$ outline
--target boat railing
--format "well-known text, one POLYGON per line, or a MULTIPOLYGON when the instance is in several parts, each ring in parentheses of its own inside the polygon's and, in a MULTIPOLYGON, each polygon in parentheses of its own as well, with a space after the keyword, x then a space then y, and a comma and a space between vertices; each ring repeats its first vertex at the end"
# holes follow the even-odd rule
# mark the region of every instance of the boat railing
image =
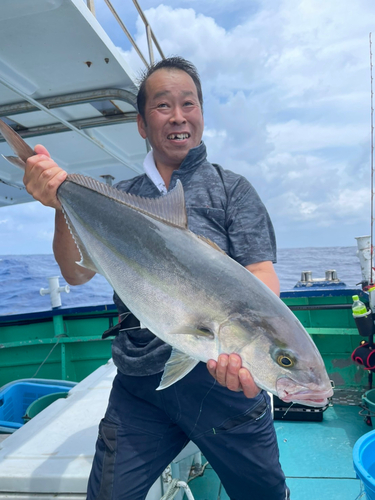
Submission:
MULTIPOLYGON (((33 101, 26 96, 24 101, 4 105, 0 105, 0 117, 6 117, 6 121, 10 125, 24 138, 61 132, 69 130, 81 129, 110 125, 115 123, 136 122, 136 96, 132 93, 124 89, 98 89, 84 92, 80 92, 44 98, 33 101), (60 118, 53 115, 58 121, 53 124, 22 128, 7 117, 19 114, 43 110, 48 110, 68 106, 72 106, 87 103, 93 103, 106 101, 106 107, 103 111, 102 116, 69 121, 69 125, 63 122, 60 118), (122 111, 112 103, 114 99, 131 105, 135 111, 122 111)), ((6 141, 1 135, 0 142, 6 141)), ((12 91, 17 91, 13 87, 12 91)))
MULTIPOLYGON (((124 163, 123 159, 108 147, 103 144, 103 139, 99 140, 85 133, 84 129, 94 128, 110 125, 137 121, 137 112, 136 95, 130 90, 112 88, 102 89, 96 89, 84 92, 79 92, 43 98, 36 100, 26 93, 8 82, 0 76, 0 83, 10 90, 16 93, 21 97, 22 101, 4 105, 0 105, 0 117, 11 126, 24 138, 57 133, 68 131, 72 131, 99 147, 120 163, 124 163), (98 101, 104 102, 104 109, 100 110, 102 116, 84 118, 68 121, 52 111, 54 109, 86 103, 90 103, 95 106, 98 101), (7 117, 35 111, 41 111, 56 119, 56 123, 23 127, 7 117), (122 111, 115 105, 114 100, 121 101, 131 106, 133 110, 122 111)), ((159 53, 161 58, 165 57, 148 21, 137 0, 132 0, 145 26, 148 44, 149 58, 148 62, 135 41, 127 29, 109 0, 104 0, 146 67, 148 67, 154 63, 153 43, 159 53)), ((95 9, 94 0, 86 0, 88 9, 95 17, 95 9)), ((5 141, 0 135, 0 143, 5 141)), ((146 144, 147 150, 150 147, 146 144)), ((138 174, 138 170, 134 169, 138 174)))
MULTIPOLYGON (((139 56, 147 68, 154 63, 153 42, 162 59, 166 58, 165 57, 148 21, 144 13, 137 0, 132 0, 139 14, 139 15, 145 26, 148 47, 149 57, 149 63, 146 59, 139 47, 122 21, 112 4, 109 0, 104 0, 111 12, 139 56)), ((95 4, 94 0, 87 0, 87 6, 95 17, 95 4)))

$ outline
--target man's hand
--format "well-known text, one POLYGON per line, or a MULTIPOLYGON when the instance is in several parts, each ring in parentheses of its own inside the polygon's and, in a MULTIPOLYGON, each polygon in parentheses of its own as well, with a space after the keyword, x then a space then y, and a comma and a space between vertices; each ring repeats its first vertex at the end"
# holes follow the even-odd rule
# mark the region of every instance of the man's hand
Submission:
POLYGON ((219 357, 217 362, 213 360, 208 361, 207 366, 209 373, 222 385, 233 391, 243 391, 246 397, 253 398, 259 394, 260 390, 256 385, 249 371, 242 367, 242 361, 240 356, 236 354, 221 354, 219 357))
POLYGON ((33 196, 38 201, 45 205, 61 211, 61 206, 56 196, 57 190, 61 183, 65 180, 67 173, 63 170, 51 159, 47 149, 38 144, 35 148, 36 155, 29 158, 26 163, 25 175, 23 181, 25 185, 27 192, 33 196))

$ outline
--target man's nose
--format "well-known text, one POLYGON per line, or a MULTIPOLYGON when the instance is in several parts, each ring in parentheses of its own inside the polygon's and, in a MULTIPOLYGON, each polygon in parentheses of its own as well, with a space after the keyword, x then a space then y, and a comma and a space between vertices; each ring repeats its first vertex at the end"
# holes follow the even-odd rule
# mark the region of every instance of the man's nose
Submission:
POLYGON ((173 109, 173 111, 170 119, 171 123, 182 124, 182 123, 186 123, 186 119, 184 115, 183 109, 179 106, 175 106, 173 109))

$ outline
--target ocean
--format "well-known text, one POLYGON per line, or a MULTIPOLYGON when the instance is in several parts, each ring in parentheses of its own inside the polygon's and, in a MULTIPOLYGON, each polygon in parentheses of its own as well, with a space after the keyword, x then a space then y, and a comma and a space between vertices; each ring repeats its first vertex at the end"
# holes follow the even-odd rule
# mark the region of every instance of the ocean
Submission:
MULTIPOLYGON (((50 295, 40 296, 40 288, 48 288, 48 277, 61 276, 60 270, 54 259, 53 255, 5 255, 0 257, 0 315, 7 315, 51 310, 50 295)), ((275 268, 280 280, 282 291, 291 289, 299 281, 302 271, 312 271, 314 278, 324 278, 326 270, 335 269, 339 278, 349 287, 355 287, 361 280, 361 270, 355 247, 337 247, 319 248, 306 248, 278 249, 278 261, 275 268)), ((74 287, 70 287, 70 293, 61 293, 62 308, 82 306, 91 306, 105 304, 112 304, 112 290, 110 286, 102 276, 96 275, 89 283, 74 287)), ((66 285, 65 279, 60 278, 60 286, 66 285)))

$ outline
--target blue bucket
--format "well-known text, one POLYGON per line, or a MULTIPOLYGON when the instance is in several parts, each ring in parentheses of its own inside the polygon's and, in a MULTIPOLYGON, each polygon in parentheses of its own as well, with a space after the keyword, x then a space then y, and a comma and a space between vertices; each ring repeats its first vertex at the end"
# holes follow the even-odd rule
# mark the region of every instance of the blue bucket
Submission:
POLYGON ((59 392, 67 392, 77 384, 74 382, 44 379, 21 379, 16 381, 11 382, 0 388, 0 433, 11 433, 22 426, 25 423, 23 418, 28 408, 33 402, 46 395, 59 392))
POLYGON ((368 500, 375 500, 375 430, 366 434, 357 440, 353 449, 353 463, 357 476, 363 483, 368 500))

